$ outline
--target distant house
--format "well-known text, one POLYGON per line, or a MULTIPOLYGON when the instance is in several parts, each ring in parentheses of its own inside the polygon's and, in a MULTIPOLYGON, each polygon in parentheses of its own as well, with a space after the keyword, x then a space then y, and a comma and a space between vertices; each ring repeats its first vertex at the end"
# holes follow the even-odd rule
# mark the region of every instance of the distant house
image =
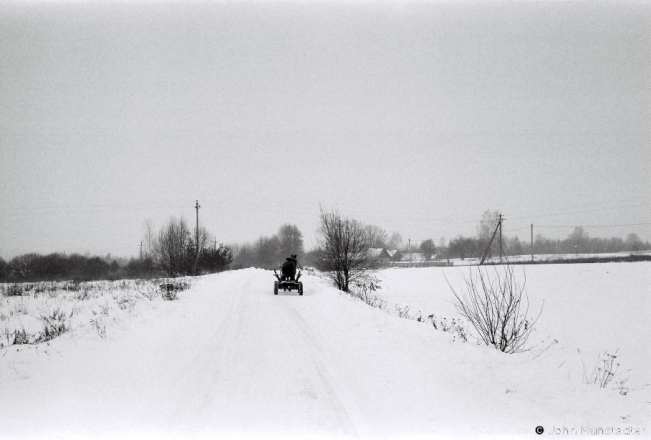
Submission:
POLYGON ((448 262, 442 261, 436 257, 438 255, 433 255, 428 259, 428 255, 424 253, 403 253, 394 251, 392 260, 390 265, 396 267, 419 267, 442 266, 447 266, 452 265, 448 262))
POLYGON ((391 260, 391 256, 386 249, 382 248, 369 248, 367 252, 367 258, 375 260, 380 264, 388 264, 391 260))
POLYGON ((386 249, 387 252, 390 257, 391 261, 401 261, 403 255, 401 251, 394 249, 388 250, 390 249, 386 249))

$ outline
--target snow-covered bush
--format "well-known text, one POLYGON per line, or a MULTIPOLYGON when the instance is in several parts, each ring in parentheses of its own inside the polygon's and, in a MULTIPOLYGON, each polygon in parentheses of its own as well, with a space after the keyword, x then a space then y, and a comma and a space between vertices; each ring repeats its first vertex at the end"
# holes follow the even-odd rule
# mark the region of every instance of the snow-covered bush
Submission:
POLYGON ((39 342, 44 342, 55 338, 68 331, 67 319, 64 313, 61 309, 54 309, 50 315, 42 315, 41 318, 43 322, 43 331, 41 337, 39 338, 39 342))
POLYGON ((527 346, 527 342, 539 317, 542 312, 542 308, 536 317, 530 317, 528 298, 524 288, 526 276, 521 284, 517 279, 512 265, 506 264, 499 266, 495 265, 490 269, 479 267, 475 269, 470 268, 470 276, 464 277, 465 285, 460 291, 456 290, 448 283, 455 297, 455 306, 459 313, 472 324, 481 339, 487 345, 492 345, 497 349, 506 353, 515 353, 528 351, 532 348, 527 346))

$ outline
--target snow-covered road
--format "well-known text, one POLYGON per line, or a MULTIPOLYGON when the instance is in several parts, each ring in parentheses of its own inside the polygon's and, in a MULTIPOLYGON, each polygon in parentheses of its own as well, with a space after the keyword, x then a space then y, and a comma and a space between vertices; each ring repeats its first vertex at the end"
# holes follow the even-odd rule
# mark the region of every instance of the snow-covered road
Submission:
POLYGON ((342 375, 333 361, 337 356, 328 352, 328 348, 305 316, 305 309, 300 310, 298 302, 308 298, 300 298, 294 293, 275 297, 271 294, 272 278, 263 272, 264 279, 258 275, 246 280, 243 285, 224 289, 211 313, 203 313, 201 322, 197 322, 198 328, 205 329, 196 338, 194 351, 178 387, 176 398, 171 399, 166 422, 171 431, 182 436, 189 434, 226 433, 294 434, 310 432, 355 435, 355 429, 342 402, 342 375))
POLYGON ((528 357, 508 356, 483 346, 454 342, 449 334, 433 331, 432 327, 374 309, 334 290, 318 277, 305 277, 305 296, 272 293, 273 279, 269 271, 249 269, 199 278, 190 291, 182 292, 179 301, 161 303, 131 320, 115 327, 106 339, 64 336, 38 346, 13 346, 0 357, 0 438, 98 438, 277 437, 377 438, 418 437, 476 437, 482 434, 533 437, 535 427, 557 425, 578 426, 599 423, 641 422, 619 395, 569 382, 544 363, 533 363, 528 357))

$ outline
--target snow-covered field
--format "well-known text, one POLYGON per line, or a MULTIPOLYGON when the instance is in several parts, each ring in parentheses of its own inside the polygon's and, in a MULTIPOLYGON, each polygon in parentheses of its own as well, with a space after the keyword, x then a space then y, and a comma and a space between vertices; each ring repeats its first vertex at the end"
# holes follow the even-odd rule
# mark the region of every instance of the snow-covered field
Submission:
MULTIPOLYGON (((625 385, 645 394, 651 401, 651 385, 643 389, 646 384, 651 384, 651 343, 651 325, 651 262, 611 263, 513 266, 518 279, 524 281, 530 304, 530 315, 535 316, 543 308, 531 341, 544 347, 551 341, 558 340, 541 358, 563 365, 571 379, 580 382, 584 372, 591 373, 598 357, 606 351, 612 354, 617 351, 617 360, 620 364, 616 380, 630 378, 625 385)), ((461 293, 465 285, 464 278, 477 273, 478 267, 464 267, 434 268, 389 269, 380 273, 382 289, 379 295, 390 303, 389 308, 408 305, 413 313, 419 311, 425 316, 432 314, 450 319, 460 317, 454 306, 454 297, 450 286, 461 293)), ((490 273, 504 271, 501 266, 482 268, 490 273)))
MULTIPOLYGON (((580 253, 558 254, 535 254, 533 261, 536 263, 546 263, 562 261, 583 260, 602 260, 623 259, 631 257, 647 257, 651 256, 651 251, 625 251, 627 252, 607 253, 580 253)), ((392 262, 391 265, 399 267, 422 266, 427 266, 428 264, 437 263, 441 266, 445 264, 456 266, 464 266, 477 265, 481 262, 481 257, 465 258, 464 259, 458 258, 433 260, 430 262, 411 262, 406 256, 404 261, 392 262)), ((519 263, 528 263, 532 261, 531 255, 511 255, 500 259, 499 256, 487 257, 485 261, 486 264, 494 263, 499 264, 505 259, 510 262, 519 263)))
MULTIPOLYGON (((528 288, 533 304, 546 300, 537 336, 550 333, 566 348, 543 360, 527 355, 507 355, 472 342, 464 343, 427 325, 373 308, 334 289, 318 276, 305 276, 305 295, 272 294, 273 277, 269 271, 249 269, 202 277, 192 281, 192 288, 180 293, 178 301, 146 300, 137 302, 132 313, 107 320, 105 338, 91 325, 77 325, 61 336, 39 345, 14 345, 0 350, 0 438, 164 438, 211 437, 337 438, 536 437, 535 428, 542 425, 548 433, 556 429, 635 429, 650 431, 648 389, 623 396, 616 391, 585 384, 557 361, 571 357, 574 343, 583 350, 620 348, 622 364, 636 372, 640 358, 629 354, 637 348, 648 361, 649 330, 638 322, 649 315, 649 263, 527 267, 528 288), (600 299, 581 309, 582 298, 592 296, 600 299), (619 298, 626 306, 608 298, 609 293, 619 298), (621 341, 621 335, 634 337, 634 341, 621 341), (568 307, 581 312, 572 315, 568 307)), ((443 273, 453 282, 460 280, 462 267, 383 270, 382 298, 441 316, 456 317, 443 273)), ((18 298, 2 298, 12 308, 18 298)))

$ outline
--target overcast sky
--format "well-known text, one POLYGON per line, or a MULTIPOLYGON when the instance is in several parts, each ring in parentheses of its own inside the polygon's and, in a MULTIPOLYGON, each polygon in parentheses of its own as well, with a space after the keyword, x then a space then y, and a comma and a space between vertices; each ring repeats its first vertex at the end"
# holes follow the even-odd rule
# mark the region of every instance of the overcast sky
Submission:
POLYGON ((651 6, 644 2, 591 1, 517 2, 272 2, 124 2, 94 1, 40 2, 2 0, 0 4, 0 256, 7 258, 27 252, 88 252, 92 254, 137 255, 146 218, 159 228, 172 216, 183 216, 193 225, 198 198, 200 221, 223 243, 245 242, 275 233, 284 222, 298 225, 309 248, 314 244, 320 204, 414 240, 473 234, 484 210, 499 210, 505 215, 504 232, 529 240, 529 227, 551 238, 565 238, 575 226, 584 226, 591 236, 621 236, 633 232, 651 241, 651 6))

